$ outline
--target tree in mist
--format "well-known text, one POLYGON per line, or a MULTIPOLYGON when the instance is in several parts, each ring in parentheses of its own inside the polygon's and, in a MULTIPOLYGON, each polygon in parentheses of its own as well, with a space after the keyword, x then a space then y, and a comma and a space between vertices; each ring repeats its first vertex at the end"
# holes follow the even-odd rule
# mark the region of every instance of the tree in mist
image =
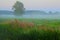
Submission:
POLYGON ((15 17, 22 16, 24 14, 25 10, 24 6, 22 2, 16 1, 16 2, 13 6, 12 8, 14 12, 15 18, 16 19, 12 21, 15 21, 17 24, 18 26, 19 20, 15 17))
POLYGON ((24 13, 25 9, 24 6, 22 2, 16 1, 17 2, 13 5, 12 9, 14 10, 14 15, 19 16, 20 16, 24 13))

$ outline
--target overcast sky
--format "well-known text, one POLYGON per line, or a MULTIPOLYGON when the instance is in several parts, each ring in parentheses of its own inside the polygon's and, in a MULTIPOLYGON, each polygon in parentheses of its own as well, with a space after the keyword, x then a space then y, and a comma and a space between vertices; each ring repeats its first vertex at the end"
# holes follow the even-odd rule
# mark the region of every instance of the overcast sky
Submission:
MULTIPOLYGON (((25 8, 28 10, 32 9, 31 10, 33 9, 34 10, 59 10, 60 12, 60 0, 18 0, 21 1, 23 3, 24 3, 25 8)), ((12 6, 17 0, 0 0, 0 11, 1 9, 4 10, 11 10, 12 6)))

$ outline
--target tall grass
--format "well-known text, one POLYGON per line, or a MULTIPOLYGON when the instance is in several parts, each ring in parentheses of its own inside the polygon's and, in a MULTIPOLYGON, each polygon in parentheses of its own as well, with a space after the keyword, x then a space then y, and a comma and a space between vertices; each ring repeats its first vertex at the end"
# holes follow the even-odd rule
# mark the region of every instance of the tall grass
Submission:
MULTIPOLYGON (((0 40, 60 40, 60 32, 59 27, 54 27, 50 27, 51 23, 50 25, 51 22, 48 22, 48 21, 41 23, 43 24, 39 24, 35 25, 37 24, 33 21, 31 22, 24 21, 14 20, 16 21, 12 21, 4 22, 0 23, 0 40), (46 23, 46 24, 45 25, 45 23, 46 23)), ((52 26, 55 25, 59 25, 59 22, 56 22, 52 23, 52 26), (56 23, 58 24, 55 24, 56 23)))

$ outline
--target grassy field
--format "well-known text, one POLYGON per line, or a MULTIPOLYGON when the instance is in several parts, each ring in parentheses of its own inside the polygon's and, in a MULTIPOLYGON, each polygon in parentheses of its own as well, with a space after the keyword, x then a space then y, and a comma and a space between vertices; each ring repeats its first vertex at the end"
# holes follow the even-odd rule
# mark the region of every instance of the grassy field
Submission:
POLYGON ((60 40, 60 20, 54 19, 54 20, 40 19, 27 19, 23 18, 19 19, 6 19, 0 18, 0 40, 60 40))

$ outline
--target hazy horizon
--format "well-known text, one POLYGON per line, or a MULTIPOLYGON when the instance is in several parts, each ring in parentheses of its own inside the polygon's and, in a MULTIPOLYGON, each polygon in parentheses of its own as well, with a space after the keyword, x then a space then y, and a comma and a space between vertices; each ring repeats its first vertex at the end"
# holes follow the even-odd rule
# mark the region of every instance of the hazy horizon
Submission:
POLYGON ((60 5, 60 0, 0 0, 0 10, 11 10, 11 9, 13 5, 16 1, 20 1, 25 5, 23 6, 27 9, 25 10, 41 10, 50 11, 48 10, 55 11, 60 11, 60 7, 59 3, 60 5))

